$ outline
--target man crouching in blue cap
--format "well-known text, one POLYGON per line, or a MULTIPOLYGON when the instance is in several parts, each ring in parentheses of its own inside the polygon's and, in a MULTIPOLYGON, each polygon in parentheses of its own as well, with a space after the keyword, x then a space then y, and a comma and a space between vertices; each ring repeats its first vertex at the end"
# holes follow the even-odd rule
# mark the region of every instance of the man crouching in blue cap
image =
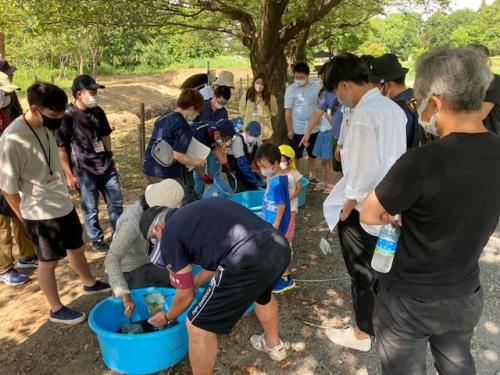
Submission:
POLYGON ((213 183, 213 179, 220 176, 221 165, 223 171, 226 172, 232 170, 227 161, 225 149, 227 142, 231 140, 235 133, 234 125, 231 120, 225 119, 220 119, 222 120, 203 123, 195 121, 192 125, 193 137, 211 149, 211 151, 207 159, 204 178, 200 178, 197 173, 193 173, 193 177, 195 182, 195 191, 200 197, 203 193, 204 189, 204 184, 209 184, 213 183))
POLYGON ((189 357, 194 375, 212 374, 218 350, 217 334, 227 334, 255 301, 255 312, 265 332, 261 335, 255 335, 250 338, 252 346, 257 350, 265 352, 275 361, 286 359, 286 352, 278 332, 278 304, 272 293, 273 286, 289 264, 291 253, 287 240, 272 226, 238 204, 219 198, 213 198, 194 202, 179 209, 156 207, 146 210, 141 219, 140 228, 146 239, 155 243, 150 254, 151 263, 168 269, 172 286, 177 289, 174 300, 168 311, 158 313, 148 320, 154 326, 164 326, 179 316, 191 305, 197 288, 210 278, 209 285, 198 302, 190 310, 186 321, 189 339, 189 357), (193 278, 192 273, 192 264, 199 265, 204 269, 193 278))

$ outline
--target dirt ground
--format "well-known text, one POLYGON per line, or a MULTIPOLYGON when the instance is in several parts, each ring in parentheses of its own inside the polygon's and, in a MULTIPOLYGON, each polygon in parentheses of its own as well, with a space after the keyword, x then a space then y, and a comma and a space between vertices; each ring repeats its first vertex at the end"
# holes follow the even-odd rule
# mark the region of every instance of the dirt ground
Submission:
MULTIPOLYGON (((298 375, 319 374, 381 374, 381 369, 374 349, 367 353, 360 353, 338 347, 328 341, 322 327, 341 327, 350 323, 352 318, 349 280, 338 245, 336 233, 331 236, 333 255, 324 257, 318 249, 319 238, 327 233, 322 214, 322 203, 326 195, 309 189, 307 203, 299 213, 292 272, 297 281, 297 288, 279 297, 281 335, 288 348, 288 358, 280 363, 273 362, 266 355, 254 351, 248 340, 251 335, 262 332, 254 314, 243 319, 229 335, 219 337, 220 354, 216 364, 216 374, 294 374, 298 375)), ((20 288, 0 284, 0 375, 27 374, 113 374, 102 362, 96 338, 85 323, 75 326, 61 326, 47 321, 48 307, 36 281, 36 272, 30 272, 31 281, 20 288)), ((101 94, 103 107, 108 111, 110 120, 114 128, 113 139, 115 154, 127 205, 135 200, 144 186, 139 171, 139 161, 137 156, 136 127, 138 119, 133 109, 128 112, 121 109, 134 107, 142 101, 166 103, 179 92, 177 88, 193 70, 166 75, 105 78, 101 80, 107 87, 101 94)), ((500 374, 499 298, 500 226, 486 248, 481 260, 483 286, 485 290, 485 308, 474 338, 472 348, 479 374, 500 374)), ((56 271, 63 302, 72 308, 88 312, 103 296, 83 296, 81 284, 64 259, 56 271)), ((104 256, 88 250, 87 255, 92 271, 96 276, 105 278, 104 256)), ((188 363, 185 359, 173 368, 162 372, 162 374, 190 374, 188 363)), ((102 223, 108 227, 103 208, 100 214, 102 223)), ((430 357, 428 374, 435 374, 430 357)), ((239 75, 246 77, 247 72, 243 71, 239 75)))

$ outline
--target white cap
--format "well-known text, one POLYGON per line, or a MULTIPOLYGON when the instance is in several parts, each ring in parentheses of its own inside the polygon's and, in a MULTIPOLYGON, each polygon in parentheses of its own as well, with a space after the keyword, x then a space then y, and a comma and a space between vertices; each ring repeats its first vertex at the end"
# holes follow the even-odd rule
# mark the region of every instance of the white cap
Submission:
POLYGON ((147 204, 151 207, 157 206, 161 206, 173 208, 179 208, 181 205, 184 196, 184 192, 183 188, 176 180, 172 179, 166 179, 157 183, 151 184, 146 187, 145 192, 145 199, 147 204))

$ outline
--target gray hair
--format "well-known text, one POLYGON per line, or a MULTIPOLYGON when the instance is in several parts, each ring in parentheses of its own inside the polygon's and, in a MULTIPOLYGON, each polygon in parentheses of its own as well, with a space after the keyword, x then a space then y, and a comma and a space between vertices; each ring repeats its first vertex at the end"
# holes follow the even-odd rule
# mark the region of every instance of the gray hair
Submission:
POLYGON ((465 47, 453 49, 447 47, 429 51, 418 59, 416 65, 416 74, 414 92, 416 99, 422 100, 431 95, 441 96, 450 108, 456 112, 471 112, 480 110, 487 89, 493 78, 492 74, 488 66, 484 61, 483 57, 470 47, 465 47))

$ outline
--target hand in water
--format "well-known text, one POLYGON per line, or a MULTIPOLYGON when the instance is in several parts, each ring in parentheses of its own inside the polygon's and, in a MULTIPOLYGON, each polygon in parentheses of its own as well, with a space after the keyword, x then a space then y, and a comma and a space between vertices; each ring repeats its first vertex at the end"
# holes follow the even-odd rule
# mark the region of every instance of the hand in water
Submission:
POLYGON ((167 319, 166 321, 164 314, 166 313, 163 311, 157 313, 147 320, 152 325, 156 327, 164 327, 167 323, 167 319))
POLYGON ((124 305, 125 309, 124 313, 129 319, 132 314, 134 310, 135 306, 130 296, 130 294, 127 294, 122 297, 122 301, 124 305))

